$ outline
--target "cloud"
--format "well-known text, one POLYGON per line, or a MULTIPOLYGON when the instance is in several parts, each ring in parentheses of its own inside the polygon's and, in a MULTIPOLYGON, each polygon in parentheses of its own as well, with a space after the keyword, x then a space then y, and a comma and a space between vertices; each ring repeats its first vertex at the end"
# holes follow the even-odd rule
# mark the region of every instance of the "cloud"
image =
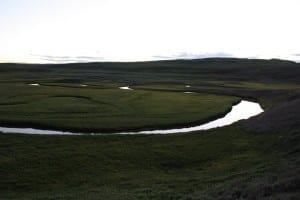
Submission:
POLYGON ((32 54, 30 55, 37 59, 41 61, 41 62, 45 62, 50 63, 48 62, 55 63, 65 63, 82 62, 96 62, 103 61, 104 58, 103 57, 89 56, 60 56, 42 55, 38 55, 32 54))
MULTIPOLYGON (((46 55, 30 54, 33 58, 38 60, 43 63, 65 63, 92 62, 96 62, 107 61, 104 57, 94 56, 58 56, 46 55)), ((156 55, 151 57, 153 58, 149 60, 165 60, 186 59, 199 59, 203 58, 220 57, 233 57, 233 55, 231 54, 219 52, 220 53, 209 53, 195 54, 183 52, 180 53, 172 55, 156 55)))
POLYGON ((291 60, 296 61, 294 62, 300 63, 300 53, 294 53, 296 54, 292 54, 289 56, 291 60))
POLYGON ((188 59, 199 59, 204 58, 221 57, 235 57, 231 54, 221 52, 213 53, 204 53, 196 54, 184 52, 182 52, 180 53, 168 56, 162 55, 156 55, 152 57, 155 59, 188 59))
MULTIPOLYGON (((81 63, 94 62, 113 61, 105 58, 106 57, 92 56, 60 56, 44 55, 30 54, 34 59, 39 61, 41 63, 81 63)), ((220 52, 212 53, 201 53, 197 54, 184 52, 181 52, 176 54, 170 55, 157 55, 151 56, 150 59, 146 59, 148 60, 174 60, 181 59, 188 60, 193 59, 214 58, 230 58, 237 57, 232 54, 220 52)), ((300 62, 300 53, 295 53, 297 54, 290 54, 290 56, 282 57, 277 57, 275 58, 281 59, 292 60, 298 63, 300 62)), ((253 59, 263 59, 262 57, 254 56, 250 57, 246 58, 253 59)))

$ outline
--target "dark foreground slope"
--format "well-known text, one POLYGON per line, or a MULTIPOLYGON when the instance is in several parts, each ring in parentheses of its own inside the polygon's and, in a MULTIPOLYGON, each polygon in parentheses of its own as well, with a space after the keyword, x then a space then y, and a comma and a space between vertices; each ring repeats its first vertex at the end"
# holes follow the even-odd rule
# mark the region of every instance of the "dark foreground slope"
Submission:
POLYGON ((94 89, 119 86, 129 84, 138 91, 180 93, 187 90, 184 85, 192 85, 188 90, 210 95, 215 94, 254 99, 260 102, 266 110, 264 114, 228 127, 185 134, 162 135, 100 136, 51 136, 0 134, 0 199, 139 199, 272 199, 299 199, 300 184, 299 169, 300 164, 299 91, 300 65, 292 62, 273 60, 206 59, 189 61, 172 61, 137 63, 102 63, 55 65, 24 65, 6 64, 0 65, 1 86, 8 84, 22 84, 35 82, 61 88, 66 91, 70 88, 78 88, 78 83, 93 85, 94 89))
POLYGON ((299 170, 295 159, 297 154, 289 151, 279 134, 257 134, 246 132, 239 127, 235 126, 211 131, 186 134, 141 136, 102 136, 98 137, 84 136, 40 136, 18 135, 0 135, 1 158, 0 171, 0 191, 2 199, 152 199, 252 199, 265 197, 266 199, 280 195, 287 199, 298 196, 299 182, 298 174, 299 170))

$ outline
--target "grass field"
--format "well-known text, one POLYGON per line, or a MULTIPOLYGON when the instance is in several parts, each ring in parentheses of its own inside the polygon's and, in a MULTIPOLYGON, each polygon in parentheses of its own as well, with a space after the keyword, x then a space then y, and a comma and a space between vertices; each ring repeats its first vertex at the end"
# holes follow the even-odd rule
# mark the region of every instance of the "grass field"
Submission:
POLYGON ((300 139, 300 93, 299 89, 300 65, 292 62, 275 60, 219 59, 206 59, 202 60, 149 62, 139 63, 100 63, 57 65, 44 65, 0 64, 0 123, 18 126, 32 125, 36 127, 83 130, 110 130, 176 126, 208 120, 227 111, 231 104, 242 98, 257 100, 265 108, 265 112, 257 117, 237 123, 228 127, 190 133, 165 135, 48 136, 34 135, 0 134, 0 199, 40 200, 77 199, 97 200, 120 199, 205 199, 209 200, 216 199, 298 199, 300 195, 299 159, 300 139), (129 85, 135 90, 121 90, 117 87, 129 85), (183 91, 194 91, 200 94, 184 94, 183 91), (29 83, 40 83, 42 86, 30 86, 29 83), (81 84, 89 85, 84 88, 81 84))
POLYGON ((0 98, 0 123, 6 125, 35 126, 44 128, 91 132, 108 132, 126 130, 139 130, 148 128, 158 128, 180 126, 195 123, 202 123, 207 121, 226 112, 230 109, 232 104, 236 103, 240 99, 235 97, 207 94, 186 94, 182 92, 168 92, 136 90, 122 90, 117 87, 108 87, 105 85, 94 87, 78 87, 74 84, 62 85, 57 84, 53 85, 49 85, 33 86, 25 84, 7 84, 1 84, 2 95, 0 98))
POLYGON ((274 136, 270 137, 253 135, 245 133, 236 127, 210 131, 204 133, 182 134, 163 136, 102 136, 98 137, 82 136, 67 137, 59 136, 0 135, 0 152, 8 152, 1 155, 1 183, 0 192, 5 198, 36 199, 59 199, 63 197, 67 199, 122 199, 177 199, 183 197, 196 196, 221 186, 229 185, 235 181, 247 181, 259 178, 263 173, 271 170, 276 163, 280 162, 280 157, 275 150, 266 154, 274 144, 278 142, 278 137, 274 136))

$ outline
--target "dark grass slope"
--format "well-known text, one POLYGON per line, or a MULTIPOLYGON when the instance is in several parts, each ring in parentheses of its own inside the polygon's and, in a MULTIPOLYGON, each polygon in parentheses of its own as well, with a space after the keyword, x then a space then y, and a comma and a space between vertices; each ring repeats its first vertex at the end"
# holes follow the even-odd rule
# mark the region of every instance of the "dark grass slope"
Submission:
POLYGON ((74 136, 69 137, 57 136, 0 135, 0 149, 1 153, 0 170, 0 192, 5 199, 124 199, 199 199, 202 195, 207 197, 224 188, 230 191, 233 183, 240 182, 246 184, 257 180, 266 173, 270 173, 284 159, 281 155, 285 150, 284 146, 279 148, 280 140, 276 135, 259 135, 246 133, 237 126, 205 132, 201 132, 190 134, 161 135, 153 136, 103 136, 98 137, 84 136, 74 136))
POLYGON ((299 131, 300 129, 300 98, 298 98, 298 99, 287 102, 284 103, 265 112, 258 116, 248 120, 244 122, 244 124, 245 128, 251 130, 259 132, 264 131, 276 131, 281 132, 286 131, 290 132, 295 131, 299 131))

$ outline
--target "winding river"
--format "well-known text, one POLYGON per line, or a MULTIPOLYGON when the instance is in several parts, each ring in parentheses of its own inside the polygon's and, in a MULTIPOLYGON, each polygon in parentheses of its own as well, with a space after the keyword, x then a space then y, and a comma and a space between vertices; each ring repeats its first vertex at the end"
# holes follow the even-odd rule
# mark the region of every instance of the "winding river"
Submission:
MULTIPOLYGON (((112 133, 115 134, 162 134, 183 133, 204 130, 214 129, 214 128, 226 126, 243 119, 247 119, 254 116, 258 115, 264 111, 261 106, 257 103, 243 100, 236 105, 232 106, 232 110, 223 117, 201 125, 184 128, 180 128, 163 130, 154 130, 144 131, 130 132, 126 132, 112 133)), ((67 132, 61 131, 45 130, 30 128, 16 128, 0 127, 0 132, 5 133, 33 134, 44 135, 89 135, 88 133, 83 133, 67 132)), ((108 135, 104 133, 90 133, 90 135, 108 135)))

